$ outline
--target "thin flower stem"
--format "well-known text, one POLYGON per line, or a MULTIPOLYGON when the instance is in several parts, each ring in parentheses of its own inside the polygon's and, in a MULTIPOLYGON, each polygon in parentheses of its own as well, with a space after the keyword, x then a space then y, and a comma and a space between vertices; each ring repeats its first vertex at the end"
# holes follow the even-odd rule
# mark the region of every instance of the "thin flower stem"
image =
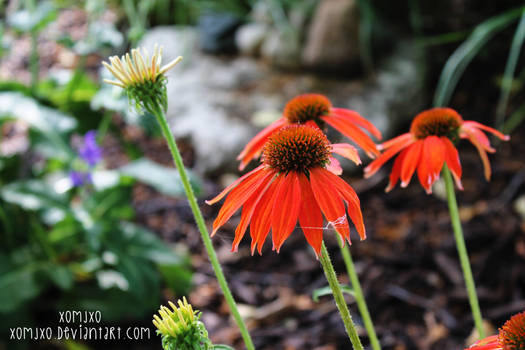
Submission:
POLYGON ((381 350, 381 348, 368 308, 359 280, 352 258, 350 250, 348 245, 344 246, 343 241, 339 235, 337 236, 338 241, 341 251, 352 286, 354 292, 354 296, 370 340, 370 344, 373 350, 381 350))
POLYGON ((323 241, 321 252, 319 259, 323 268, 327 280, 332 291, 333 296, 346 330, 347 334, 348 334, 354 350, 364 350, 358 335, 347 305, 339 285, 339 282, 324 242, 323 241))
POLYGON ((480 338, 485 338, 485 333, 479 303, 476 292, 475 284, 472 273, 463 233, 459 215, 452 176, 450 171, 446 164, 443 166, 443 172, 449 209, 454 235, 464 277, 470 304, 474 322, 480 338))
POLYGON ((192 188, 186 171, 183 162, 181 155, 177 146, 173 135, 168 124, 164 113, 160 107, 155 109, 155 115, 170 149, 174 162, 179 172, 191 209, 200 232, 208 255, 216 276, 218 282, 223 292, 225 299, 229 306, 233 316, 239 328, 247 349, 254 350, 253 342, 245 324, 239 312, 235 301, 229 288, 213 246, 203 217, 192 188))

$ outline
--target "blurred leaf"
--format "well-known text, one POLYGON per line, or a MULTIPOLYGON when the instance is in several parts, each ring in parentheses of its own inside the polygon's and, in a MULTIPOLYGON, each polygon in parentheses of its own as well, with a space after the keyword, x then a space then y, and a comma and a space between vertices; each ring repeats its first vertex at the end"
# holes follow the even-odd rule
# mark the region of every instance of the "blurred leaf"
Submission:
MULTIPOLYGON (((129 176, 137 180, 153 187, 161 193, 177 197, 186 195, 178 171, 174 168, 165 167, 144 158, 143 159, 139 159, 120 168, 119 171, 124 175, 129 176)), ((201 192, 202 187, 200 179, 190 171, 188 171, 190 182, 195 193, 198 196, 201 192)))
POLYGON ((514 111, 505 123, 502 129, 504 133, 509 134, 513 132, 523 121, 525 118, 525 104, 523 104, 515 111, 514 111))
POLYGON ((175 294, 179 295, 183 295, 187 294, 191 287, 192 271, 189 270, 189 261, 187 266, 173 265, 159 265, 158 267, 167 285, 175 294))
POLYGON ((216 350, 235 350, 235 349, 227 345, 221 344, 215 344, 217 345, 213 345, 213 349, 216 350))
POLYGON ((0 191, 0 195, 6 202, 18 205, 27 210, 47 210, 53 208, 64 211, 69 211, 69 206, 65 195, 57 193, 50 185, 40 180, 26 180, 24 181, 14 182, 4 186, 0 191))
POLYGON ((502 125, 507 107, 508 101, 510 94, 514 75, 516 66, 525 37, 525 9, 524 9, 519 23, 514 36, 512 42, 502 81, 500 96, 496 114, 496 125, 498 128, 502 125))
POLYGON ((39 1, 35 9, 32 11, 25 9, 18 11, 9 16, 7 21, 10 26, 19 31, 25 33, 33 31, 39 31, 56 18, 57 12, 51 1, 39 1))
POLYGON ((56 285, 62 289, 67 290, 71 289, 73 285, 74 281, 74 276, 72 271, 68 267, 60 265, 56 265, 52 264, 46 271, 48 276, 54 283, 56 285))
POLYGON ((32 263, 13 270, 0 276, 0 312, 8 312, 16 310, 21 304, 35 297, 40 293, 42 286, 36 281, 36 273, 39 269, 39 263, 32 263))
POLYGON ((88 33, 85 39, 75 42, 71 40, 71 47, 77 54, 82 56, 96 53, 105 48, 113 48, 120 47, 124 41, 123 35, 117 30, 113 24, 105 21, 97 21, 90 24, 88 29, 88 33))
POLYGON ((458 82, 468 65, 486 43, 499 31, 503 29, 520 16, 524 7, 512 10, 491 18, 483 22, 477 26, 472 33, 455 51, 448 59, 442 71, 434 97, 434 106, 438 107, 448 105, 453 92, 458 82))
POLYGON ((63 133, 72 131, 76 126, 76 122, 74 118, 54 109, 41 105, 31 98, 25 96, 17 92, 0 92, 0 120, 4 119, 13 118, 25 121, 35 128, 44 133, 56 132, 63 133))
MULTIPOLYGON (((324 286, 326 287, 319 288, 313 291, 312 296, 312 300, 313 298, 314 302, 318 302, 321 296, 330 295, 332 294, 332 289, 328 286, 324 286)), ((344 285, 340 285, 341 290, 342 292, 352 296, 356 296, 352 288, 348 286, 344 285)))

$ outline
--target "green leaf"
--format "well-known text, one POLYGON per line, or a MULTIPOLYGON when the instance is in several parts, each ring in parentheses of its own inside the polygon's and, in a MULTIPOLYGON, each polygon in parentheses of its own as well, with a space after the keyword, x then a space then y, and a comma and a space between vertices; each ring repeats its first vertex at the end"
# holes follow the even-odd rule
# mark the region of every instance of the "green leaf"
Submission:
MULTIPOLYGON (((161 193, 177 197, 185 195, 185 192, 178 171, 174 168, 165 167, 144 158, 135 161, 124 166, 119 169, 120 173, 123 175, 129 176, 137 180, 153 187, 161 193)), ((193 189, 196 195, 200 194, 202 186, 199 178, 188 170, 188 175, 193 189)))
POLYGON ((498 128, 502 125, 507 107, 516 66, 525 37, 525 9, 524 9, 519 23, 513 38, 502 81, 500 96, 496 113, 496 125, 498 128))
POLYGON ((8 23, 12 28, 25 33, 33 31, 39 31, 56 18, 57 12, 51 1, 39 1, 36 7, 32 12, 30 9, 24 9, 16 12, 9 16, 8 17, 8 23))
MULTIPOLYGON (((320 288, 313 291, 312 295, 312 299, 316 302, 318 302, 320 297, 323 296, 332 294, 332 290, 329 286, 325 286, 325 287, 320 288)), ((342 292, 352 296, 352 297, 356 295, 355 294, 352 288, 348 286, 344 285, 340 285, 342 292)))
POLYGON ((69 211, 69 206, 64 194, 57 193, 50 185, 43 181, 39 180, 26 180, 11 183, 3 187, 0 191, 0 196, 7 202, 18 205, 27 210, 48 210, 52 208, 64 211, 69 211))
POLYGON ((33 263, 18 268, 0 276, 0 312, 8 312, 16 310, 21 304, 35 297, 40 293, 42 286, 36 279, 36 273, 39 269, 39 264, 33 263))
POLYGON ((38 103, 33 99, 26 96, 18 92, 0 92, 0 120, 13 118, 22 120, 28 123, 33 127, 44 133, 56 132, 63 133, 69 132, 76 128, 77 124, 74 118, 54 109, 42 105, 38 103))
POLYGON ((213 344, 213 349, 216 350, 235 350, 235 349, 227 345, 221 344, 215 344, 214 346, 213 344))
POLYGON ((72 270, 66 266, 58 265, 53 264, 49 266, 46 271, 49 278, 56 285, 62 289, 67 290, 71 289, 74 283, 74 276, 72 270))
POLYGON ((524 7, 512 10, 491 18, 483 22, 477 26, 469 37, 462 43, 448 59, 441 73, 434 97, 434 106, 446 106, 449 102, 453 92, 463 73, 472 60, 489 40, 498 32, 502 30, 520 16, 524 7))

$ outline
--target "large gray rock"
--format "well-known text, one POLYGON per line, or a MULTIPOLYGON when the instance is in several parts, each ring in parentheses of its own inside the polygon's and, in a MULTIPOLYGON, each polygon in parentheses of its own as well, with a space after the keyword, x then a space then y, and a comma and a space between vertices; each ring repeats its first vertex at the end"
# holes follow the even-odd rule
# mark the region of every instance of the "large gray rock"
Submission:
POLYGON ((297 33, 293 29, 285 30, 275 28, 271 28, 268 32, 262 45, 261 52, 262 57, 269 63, 275 66, 283 68, 298 68, 300 65, 300 54, 301 50, 300 41, 297 33))
POLYGON ((151 51, 156 42, 164 47, 163 63, 180 55, 184 56, 183 62, 167 73, 168 79, 167 89, 169 102, 167 116, 176 137, 190 137, 197 156, 197 171, 210 172, 222 167, 236 168, 236 156, 244 146, 252 134, 251 128, 239 118, 233 117, 239 115, 239 95, 237 88, 252 84, 264 74, 255 62, 245 59, 236 59, 232 61, 224 61, 214 57, 202 54, 198 49, 197 34, 192 28, 160 27, 151 30, 144 36, 140 45, 151 51))
POLYGON ((311 23, 304 48, 302 54, 302 61, 304 65, 316 68, 327 69, 333 70, 340 67, 347 68, 347 65, 355 61, 359 58, 359 46, 358 42, 359 22, 359 10, 355 0, 322 0, 319 4, 311 23))
POLYGON ((269 29, 268 25, 257 23, 249 23, 242 26, 237 30, 235 38, 236 45, 240 52, 247 55, 257 56, 259 54, 260 48, 264 40, 269 29))

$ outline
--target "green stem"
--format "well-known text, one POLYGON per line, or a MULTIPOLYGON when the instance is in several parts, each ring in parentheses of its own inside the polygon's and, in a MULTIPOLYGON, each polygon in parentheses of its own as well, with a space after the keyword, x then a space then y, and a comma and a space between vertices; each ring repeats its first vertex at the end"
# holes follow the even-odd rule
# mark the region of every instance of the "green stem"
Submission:
POLYGON ((324 242, 323 241, 321 252, 319 259, 323 268, 327 280, 332 291, 333 296, 346 330, 347 334, 348 334, 354 350, 364 350, 358 335, 347 305, 343 295, 333 266, 324 242))
POLYGON ((381 350, 381 348, 366 302, 352 258, 349 246, 344 246, 343 241, 339 235, 337 235, 338 241, 341 251, 352 286, 354 292, 354 296, 370 340, 370 344, 373 350, 381 350))
POLYGON ((445 183, 449 209, 454 235, 464 277, 468 295, 472 313, 476 328, 479 334, 480 339, 485 338, 485 334, 479 303, 476 292, 475 284, 472 273, 463 233, 455 194, 454 185, 450 170, 445 163, 443 170, 443 175, 445 183))
POLYGON ((39 65, 38 42, 38 33, 33 29, 30 34, 31 38, 31 49, 29 61, 30 73, 30 87, 33 94, 35 94, 37 88, 39 76, 39 65))
POLYGON ((219 284, 221 288, 235 320, 239 328, 247 349, 250 350, 255 350, 251 337, 243 320, 239 312, 235 301, 229 288, 213 246, 203 217, 199 207, 184 166, 182 158, 172 133, 168 124, 164 113, 160 107, 153 111, 161 128, 163 134, 167 142, 175 164, 179 172, 191 209, 200 232, 207 252, 219 284))

